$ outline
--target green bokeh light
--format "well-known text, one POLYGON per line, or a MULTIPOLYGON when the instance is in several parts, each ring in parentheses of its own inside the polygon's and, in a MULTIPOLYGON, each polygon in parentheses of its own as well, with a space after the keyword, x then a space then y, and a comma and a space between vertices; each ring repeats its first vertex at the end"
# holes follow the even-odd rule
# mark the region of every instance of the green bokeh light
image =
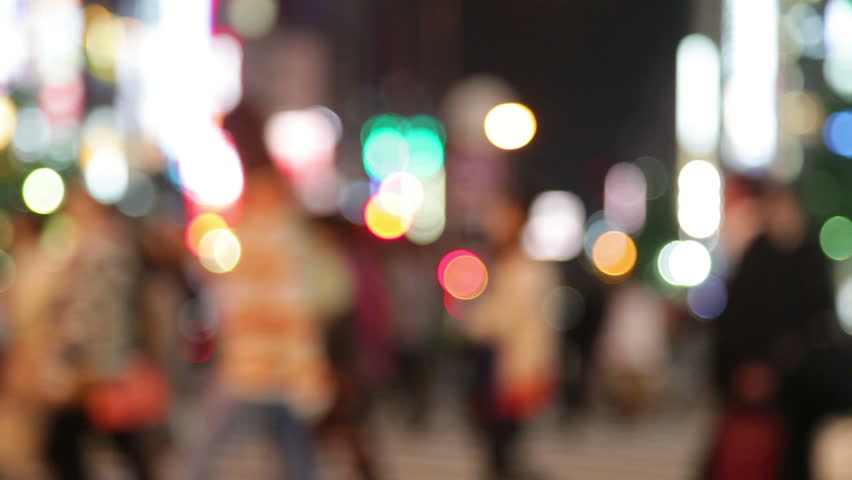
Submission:
POLYGON ((835 216, 825 222, 820 231, 819 239, 823 252, 830 258, 834 260, 844 260, 852 256, 852 221, 845 217, 839 216, 835 216))
POLYGON ((406 121, 405 119, 397 115, 391 114, 382 114, 369 118, 364 124, 360 132, 360 138, 363 145, 366 145, 367 141, 371 134, 383 129, 388 129, 397 130, 401 132, 404 128, 406 121))
POLYGON ((440 172, 444 164, 444 129, 441 123, 433 117, 422 115, 406 119, 392 114, 384 114, 372 118, 365 123, 361 131, 363 146, 363 163, 368 175, 375 180, 381 180, 394 172, 407 171, 424 181, 432 178, 440 172))
POLYGON ((405 136, 408 146, 409 163, 408 167, 410 172, 422 180, 426 180, 434 177, 441 169, 444 163, 444 150, 443 143, 438 135, 434 130, 423 128, 417 128, 415 129, 408 129, 405 136))
POLYGON ((408 162, 407 146, 406 139, 399 130, 388 127, 382 127, 371 132, 364 143, 363 154, 364 167, 370 177, 374 179, 380 180, 393 173, 405 169, 408 162))

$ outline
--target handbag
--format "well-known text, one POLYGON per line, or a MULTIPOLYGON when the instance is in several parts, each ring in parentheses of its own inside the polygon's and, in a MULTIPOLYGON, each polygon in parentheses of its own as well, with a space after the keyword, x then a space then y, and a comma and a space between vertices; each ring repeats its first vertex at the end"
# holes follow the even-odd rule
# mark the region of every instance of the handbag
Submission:
POLYGON ((161 370, 150 359, 140 355, 132 360, 121 377, 114 381, 98 383, 87 389, 84 399, 86 410, 91 421, 97 428, 107 431, 123 431, 154 427, 164 422, 168 414, 171 401, 169 387, 161 370))

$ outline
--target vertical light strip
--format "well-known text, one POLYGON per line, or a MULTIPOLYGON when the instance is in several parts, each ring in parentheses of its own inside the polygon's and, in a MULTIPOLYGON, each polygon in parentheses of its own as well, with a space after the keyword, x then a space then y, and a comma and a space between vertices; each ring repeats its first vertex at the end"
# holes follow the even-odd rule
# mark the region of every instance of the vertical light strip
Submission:
POLYGON ((210 76, 211 70, 211 34, 212 8, 210 0, 158 0, 159 23, 146 43, 143 54, 143 119, 143 125, 156 134, 167 150, 175 149, 177 143, 182 143, 187 137, 187 130, 194 131, 212 119, 214 110, 213 80, 210 76))
POLYGON ((726 80, 724 96, 724 123, 726 158, 732 168, 741 171, 759 171, 768 167, 777 152, 778 134, 777 93, 779 58, 779 13, 777 0, 726 0, 724 15, 726 41, 723 47, 726 80))
POLYGON ((680 148, 690 156, 706 158, 715 152, 718 146, 720 127, 720 63, 718 49, 712 40, 701 34, 692 34, 685 37, 678 46, 676 61, 676 135, 680 148))
POLYGON ((718 232, 722 214, 721 177, 717 164, 720 129, 720 119, 721 77, 719 52, 714 42, 705 35, 695 33, 685 37, 678 46, 676 61, 676 135, 679 147, 677 194, 677 215, 682 237, 702 239, 710 238, 718 232))

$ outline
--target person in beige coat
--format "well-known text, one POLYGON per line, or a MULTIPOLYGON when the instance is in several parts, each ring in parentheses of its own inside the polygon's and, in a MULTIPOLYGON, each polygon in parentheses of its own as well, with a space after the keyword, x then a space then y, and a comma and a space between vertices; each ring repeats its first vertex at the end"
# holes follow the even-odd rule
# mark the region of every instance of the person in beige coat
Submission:
POLYGON ((470 315, 464 322, 468 335, 477 345, 477 384, 474 403, 477 417, 486 440, 491 478, 496 480, 518 478, 520 468, 516 459, 519 440, 524 427, 540 411, 552 394, 557 376, 558 335, 553 329, 557 312, 548 306, 547 297, 559 283, 559 275, 554 265, 529 259, 522 251, 518 240, 524 215, 519 205, 508 198, 494 205, 486 215, 485 230, 497 254, 488 263, 489 283, 484 293, 471 307, 470 315))

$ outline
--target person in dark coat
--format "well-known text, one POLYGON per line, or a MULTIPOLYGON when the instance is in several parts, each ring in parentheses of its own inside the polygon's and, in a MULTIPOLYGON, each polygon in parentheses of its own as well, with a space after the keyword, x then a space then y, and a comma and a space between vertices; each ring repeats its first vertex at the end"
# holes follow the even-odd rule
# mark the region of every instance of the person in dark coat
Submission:
POLYGON ((709 464, 709 478, 718 480, 741 478, 784 478, 784 471, 791 469, 787 458, 796 441, 791 427, 798 413, 795 404, 795 388, 791 383, 794 373, 829 328, 826 312, 831 312, 833 305, 826 260, 817 245, 807 239, 804 215, 793 192, 781 186, 762 187, 757 201, 763 225, 757 237, 746 250, 729 284, 729 301, 725 312, 713 323, 712 360, 712 377, 722 410, 716 442, 709 464), (745 471, 753 472, 743 477, 745 471))

